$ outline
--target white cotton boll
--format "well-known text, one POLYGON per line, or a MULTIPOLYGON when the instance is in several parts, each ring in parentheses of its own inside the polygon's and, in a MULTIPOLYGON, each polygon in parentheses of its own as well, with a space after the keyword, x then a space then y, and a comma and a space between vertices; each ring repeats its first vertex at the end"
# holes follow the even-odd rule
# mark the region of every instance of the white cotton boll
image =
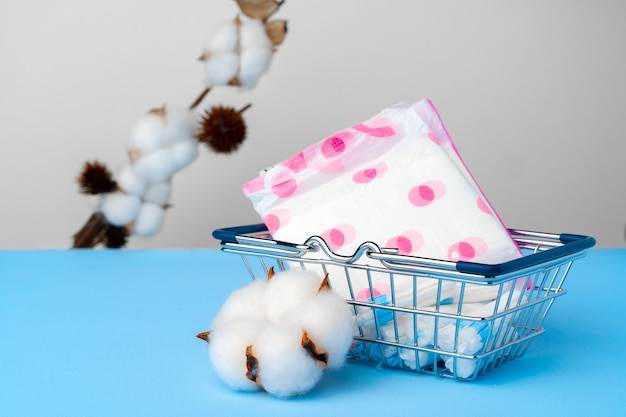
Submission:
POLYGON ((267 285, 267 282, 262 280, 256 280, 251 283, 243 287, 237 289, 231 293, 222 306, 214 320, 211 327, 214 328, 234 320, 251 318, 258 320, 265 320, 265 311, 264 296, 267 285))
POLYGON ((238 24, 233 20, 221 23, 211 35, 206 44, 206 50, 210 52, 221 51, 234 51, 237 45, 238 39, 238 24))
POLYGON ((303 348, 302 343, 304 332, 300 326, 293 322, 285 322, 268 327, 259 335, 252 346, 252 351, 258 362, 258 373, 257 380, 268 393, 281 398, 304 394, 311 390, 321 378, 323 370, 319 362, 313 358, 309 352, 303 348))
POLYGON ((153 203, 143 203, 135 221, 132 233, 137 236, 148 237, 154 235, 160 230, 164 216, 164 210, 160 205, 153 203))
POLYGON ((195 139, 189 139, 177 142, 171 145, 169 149, 171 154, 172 159, 176 170, 182 170, 194 161, 198 155, 199 152, 198 147, 198 141, 195 139))
POLYGON ((248 19, 242 21, 239 30, 239 41, 241 49, 252 48, 260 48, 271 49, 273 46, 266 29, 265 24, 261 19, 248 19))
POLYGON ((259 79, 269 68, 273 54, 272 48, 253 47, 242 50, 240 58, 240 64, 238 78, 241 85, 248 88, 252 88, 255 87, 259 79))
POLYGON ((124 226, 133 222, 138 215, 141 205, 141 201, 137 196, 120 192, 106 193, 102 196, 100 209, 107 222, 115 226, 124 226))
POLYGON ((149 184, 162 182, 168 180, 173 175, 176 170, 172 156, 167 148, 162 148, 143 156, 134 162, 132 166, 133 169, 137 175, 145 179, 149 184))
POLYGON ((139 119, 132 128, 129 136, 128 145, 128 149, 132 151, 140 151, 145 153, 149 153, 162 146, 163 142, 163 136, 165 127, 165 123, 162 117, 153 113, 148 113, 139 119))
POLYGON ((177 141, 190 140, 194 139, 195 127, 195 122, 196 122, 192 113, 188 108, 178 108, 167 108, 165 115, 164 144, 176 143, 177 141))
POLYGON ((118 175, 117 182, 120 188, 124 190, 126 193, 131 194, 138 196, 142 196, 146 190, 147 184, 145 179, 137 175, 130 165, 125 165, 118 175))
POLYGON ((146 187, 142 195, 142 199, 146 202, 156 203, 157 204, 163 206, 167 204, 169 200, 171 192, 171 182, 167 181, 156 183, 150 185, 146 187))
POLYGON ((259 389, 258 385, 254 382, 247 378, 246 348, 251 345, 258 336, 267 326, 266 322, 250 319, 243 319, 234 321, 221 326, 213 328, 208 337, 208 345, 209 357, 215 371, 219 378, 223 381, 232 389, 246 391, 254 391, 259 389))
POLYGON ((353 341, 354 327, 354 317, 351 309, 342 297, 327 288, 304 302, 294 314, 293 319, 302 326, 318 349, 325 351, 328 355, 328 361, 327 365, 329 369, 337 369, 343 365, 348 351, 353 341))
POLYGON ((236 76, 239 66, 239 58, 236 52, 216 52, 211 53, 205 64, 206 72, 206 81, 208 86, 227 85, 232 78, 236 76))
POLYGON ((323 279, 320 275, 312 271, 294 269, 281 272, 276 274, 269 280, 265 294, 265 307, 268 321, 275 324, 300 307, 303 302, 317 294, 323 279))

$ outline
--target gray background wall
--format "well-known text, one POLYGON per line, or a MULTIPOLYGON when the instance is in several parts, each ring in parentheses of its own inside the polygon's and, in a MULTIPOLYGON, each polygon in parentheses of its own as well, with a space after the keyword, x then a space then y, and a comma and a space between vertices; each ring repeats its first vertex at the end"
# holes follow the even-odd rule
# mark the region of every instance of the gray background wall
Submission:
MULTIPOLYGON (((212 91, 204 104, 228 104, 239 108, 250 101, 254 105, 246 114, 250 136, 243 149, 233 156, 217 156, 203 149, 195 163, 174 178, 172 205, 161 233, 150 239, 132 238, 130 248, 216 246, 209 233, 216 227, 256 222, 260 220, 239 188, 262 169, 343 128, 363 121, 390 104, 428 97, 437 105, 465 160, 505 222, 511 227, 594 235, 600 246, 623 246, 626 217, 626 145, 623 122, 626 118, 626 2, 617 0, 433 1, 288 0, 275 17, 289 19, 289 34, 257 88, 246 93, 229 87, 212 91)), ((148 109, 162 105, 188 105, 203 88, 202 67, 198 61, 205 39, 218 22, 232 18, 238 10, 232 0, 125 1, 27 0, 0 4, 0 248, 68 248, 71 237, 90 214, 95 201, 78 193, 75 179, 84 161, 98 159, 117 170, 125 160, 125 145, 131 124, 148 109)))

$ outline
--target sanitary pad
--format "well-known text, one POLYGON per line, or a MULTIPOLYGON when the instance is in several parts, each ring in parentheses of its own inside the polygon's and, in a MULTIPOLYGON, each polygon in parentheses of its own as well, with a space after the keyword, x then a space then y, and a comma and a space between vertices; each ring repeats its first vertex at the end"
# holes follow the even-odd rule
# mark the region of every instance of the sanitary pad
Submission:
POLYGON ((367 121, 340 131, 261 173, 258 177, 244 185, 243 189, 275 239, 303 244, 312 235, 322 236, 333 251, 342 255, 352 255, 361 243, 371 240, 382 247, 397 248, 400 254, 438 259, 498 263, 521 256, 517 247, 463 162, 430 100, 423 100, 413 105, 399 104, 388 108, 367 121))
MULTIPOLYGON (((243 185, 244 191, 276 240, 300 243, 315 235, 321 236, 336 254, 351 256, 363 242, 372 241, 381 247, 397 249, 399 254, 454 261, 470 261, 484 263, 499 263, 522 256, 520 251, 464 163, 432 103, 427 99, 411 105, 401 103, 386 109, 367 121, 338 132, 291 157, 265 170, 258 177, 243 185)), ((435 306, 438 281, 433 279, 419 279, 415 298, 412 278, 395 281, 395 304, 411 307, 435 306)), ((374 274, 367 276, 352 276, 351 287, 336 277, 344 274, 329 273, 332 287, 348 299, 378 283, 389 284, 387 274, 374 274)), ((464 291, 464 302, 486 301, 495 298, 496 288, 467 285, 464 291)), ((448 281, 439 291, 453 302, 459 293, 458 285, 448 281)))

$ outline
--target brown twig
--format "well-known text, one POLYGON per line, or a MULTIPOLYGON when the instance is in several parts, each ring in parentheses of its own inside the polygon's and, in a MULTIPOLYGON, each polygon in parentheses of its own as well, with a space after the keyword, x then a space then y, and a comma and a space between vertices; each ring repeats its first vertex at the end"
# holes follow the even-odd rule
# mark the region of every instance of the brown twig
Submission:
POLYGON ((190 106, 189 109, 192 110, 196 108, 203 100, 210 91, 212 89, 209 87, 210 88, 206 88, 196 99, 190 106))
POLYGON ((92 248, 104 241, 107 225, 102 214, 98 212, 92 214, 85 224, 73 237, 74 242, 72 248, 92 248))

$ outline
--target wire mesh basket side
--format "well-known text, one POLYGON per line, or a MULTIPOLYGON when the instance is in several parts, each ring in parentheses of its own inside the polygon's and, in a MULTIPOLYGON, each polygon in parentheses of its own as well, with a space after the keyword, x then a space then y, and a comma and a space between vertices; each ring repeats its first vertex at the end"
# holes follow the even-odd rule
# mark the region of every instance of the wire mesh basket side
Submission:
POLYGON ((587 249, 595 243, 593 238, 575 235, 555 235, 533 232, 514 232, 514 237, 525 256, 507 265, 462 265, 458 263, 396 255, 366 241, 352 257, 343 257, 332 253, 321 238, 315 236, 301 245, 244 237, 222 242, 222 250, 240 255, 253 279, 266 279, 268 270, 306 269, 329 275, 330 286, 345 298, 355 314, 354 340, 347 357, 354 361, 462 380, 471 380, 483 373, 506 362, 523 356, 534 338, 544 332, 543 323, 556 298, 566 293, 563 284, 573 262, 585 255, 587 249), (485 271, 496 271, 498 275, 480 275, 485 271))
POLYGON ((484 372, 523 355, 534 337, 544 332, 542 325, 555 298, 567 292, 562 286, 572 262, 567 259, 547 267, 543 266, 495 284, 477 284, 473 281, 453 280, 431 274, 407 274, 369 265, 338 265, 317 259, 286 260, 270 256, 240 255, 254 279, 265 279, 270 266, 277 271, 296 268, 312 270, 330 275, 332 288, 343 287, 340 291, 352 307, 356 318, 354 342, 347 357, 351 360, 445 377, 471 380, 484 372))

